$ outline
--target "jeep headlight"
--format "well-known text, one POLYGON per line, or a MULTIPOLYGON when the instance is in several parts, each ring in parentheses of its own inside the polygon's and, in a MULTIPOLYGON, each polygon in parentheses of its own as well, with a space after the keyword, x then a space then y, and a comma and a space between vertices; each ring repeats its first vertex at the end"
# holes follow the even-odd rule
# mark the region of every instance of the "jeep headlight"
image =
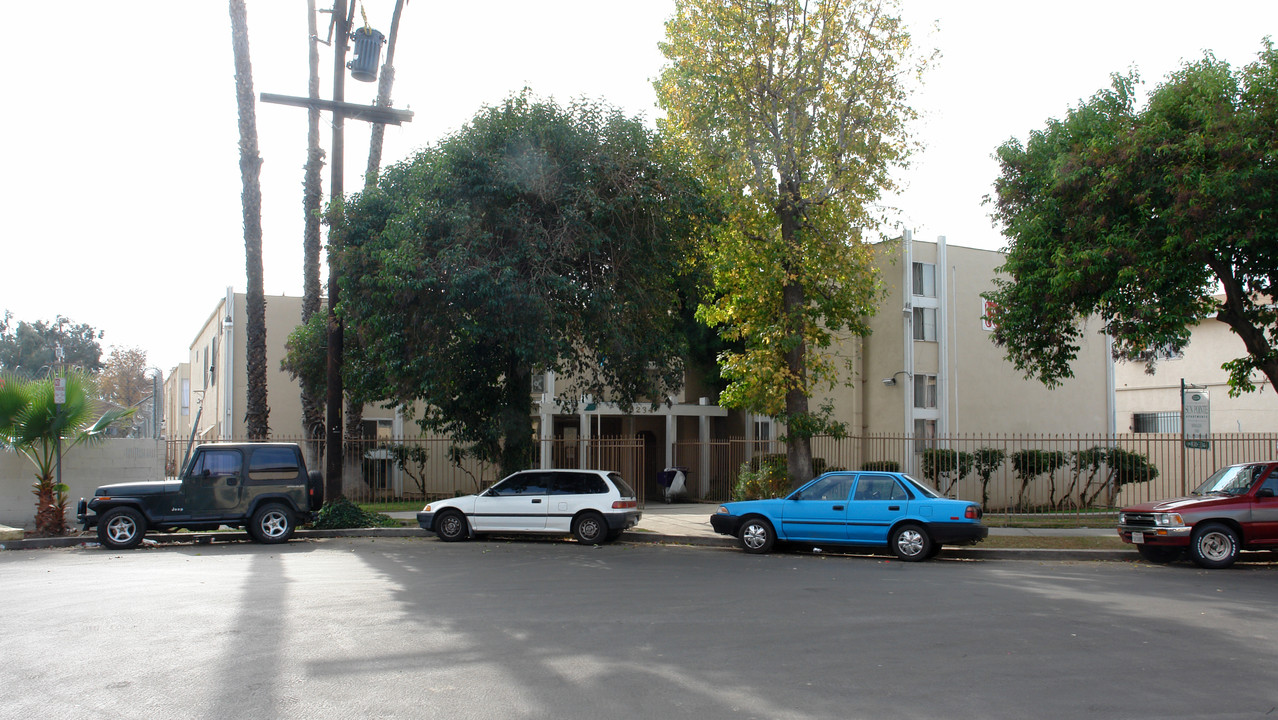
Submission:
POLYGON ((1118 521, 1120 525, 1127 525, 1127 517, 1126 513, 1119 512, 1118 521))
POLYGON ((1183 527, 1184 523, 1183 519, 1179 513, 1156 513, 1154 516, 1155 525, 1159 527, 1183 527))

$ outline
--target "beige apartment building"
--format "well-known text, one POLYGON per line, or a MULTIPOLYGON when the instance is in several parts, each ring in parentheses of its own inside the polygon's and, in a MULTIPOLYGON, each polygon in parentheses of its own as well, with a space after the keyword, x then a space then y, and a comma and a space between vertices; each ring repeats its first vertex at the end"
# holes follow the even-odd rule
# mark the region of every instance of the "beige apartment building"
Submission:
POLYGON ((1000 252, 949 245, 943 236, 934 242, 916 241, 908 231, 900 239, 879 243, 875 259, 887 292, 878 312, 870 321, 872 332, 868 337, 847 339, 836 351, 855 360, 851 387, 837 388, 826 396, 836 409, 837 418, 849 424, 854 435, 903 434, 922 440, 967 435, 1104 434, 1113 432, 1113 365, 1099 324, 1084 336, 1072 377, 1053 390, 1019 373, 994 343, 982 293, 994 289, 993 280, 1005 257, 1000 252))
POLYGON ((1210 403, 1210 433, 1270 433, 1278 431, 1278 401, 1273 388, 1261 373, 1255 373, 1252 379, 1258 390, 1233 399, 1229 396, 1228 373, 1221 367, 1225 362, 1246 355, 1247 351, 1241 339, 1225 324, 1213 316, 1203 320, 1192 329, 1189 344, 1178 354, 1161 353, 1156 361, 1153 374, 1148 374, 1144 362, 1120 362, 1116 364, 1116 395, 1115 400, 1119 432, 1148 433, 1178 433, 1181 429, 1181 383, 1206 390, 1210 403))
MULTIPOLYGON (((932 439, 960 435, 1107 433, 1113 429, 1113 369, 1102 333, 1089 333, 1074 367, 1075 377, 1054 390, 1022 377, 992 343, 980 293, 992 289, 996 269, 1004 262, 1002 253, 948 245, 943 237, 934 242, 914 241, 908 232, 902 239, 879 244, 875 250, 886 293, 868 338, 847 338, 833 350, 853 364, 848 383, 812 400, 815 406, 828 401, 854 437, 881 435, 914 436, 918 453, 932 439)), ((650 482, 661 469, 672 466, 688 467, 690 490, 704 496, 713 483, 720 493, 742 460, 739 454, 780 450, 773 442, 785 432, 772 418, 724 409, 696 377, 687 377, 683 390, 656 405, 636 405, 628 414, 605 398, 583 398, 571 414, 556 400, 571 380, 548 373, 534 379, 534 429, 541 442, 541 467, 573 467, 589 461, 588 444, 594 438, 623 438, 641 448, 643 472, 650 482)), ((166 436, 186 439, 194 428, 197 442, 245 438, 245 295, 228 289, 226 296, 218 301, 189 346, 190 361, 175 370, 166 382, 166 436)), ((266 298, 268 394, 272 435, 280 439, 303 438, 299 386, 279 369, 287 336, 300 321, 301 298, 274 295, 266 298)), ((383 441, 419 435, 417 427, 389 409, 368 405, 364 412, 364 437, 383 441)), ((381 464, 385 478, 377 481, 388 490, 402 489, 404 481, 383 457, 375 452, 363 459, 381 464)))

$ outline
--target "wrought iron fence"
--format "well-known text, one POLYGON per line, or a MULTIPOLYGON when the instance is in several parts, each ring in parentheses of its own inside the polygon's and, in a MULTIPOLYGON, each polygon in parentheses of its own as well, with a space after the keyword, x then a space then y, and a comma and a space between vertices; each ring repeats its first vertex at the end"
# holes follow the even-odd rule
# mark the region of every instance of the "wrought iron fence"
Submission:
MULTIPOLYGON (((1278 433, 1213 435, 1203 448, 1186 448, 1179 434, 1134 433, 1114 435, 967 435, 921 440, 909 435, 878 434, 847 438, 817 437, 811 441, 815 470, 893 469, 908 472, 949 496, 981 503, 989 513, 1098 511, 1185 494, 1221 465, 1278 458, 1278 433)), ((498 467, 458 452, 447 438, 411 438, 390 440, 347 440, 342 494, 358 502, 404 500, 419 501, 480 491, 500 479, 498 467)), ((684 468, 689 499, 708 502, 731 501, 743 467, 756 458, 786 453, 784 442, 728 438, 705 442, 687 441, 673 444, 674 465, 684 468)), ((648 467, 643 440, 634 438, 594 438, 569 442, 561 439, 541 441, 551 468, 590 468, 618 471, 634 487, 641 502, 662 498, 657 476, 662 467, 648 467)), ((272 438, 302 444, 310 467, 323 468, 319 443, 302 438, 272 438)), ((169 474, 176 474, 187 445, 184 440, 169 440, 169 474)))

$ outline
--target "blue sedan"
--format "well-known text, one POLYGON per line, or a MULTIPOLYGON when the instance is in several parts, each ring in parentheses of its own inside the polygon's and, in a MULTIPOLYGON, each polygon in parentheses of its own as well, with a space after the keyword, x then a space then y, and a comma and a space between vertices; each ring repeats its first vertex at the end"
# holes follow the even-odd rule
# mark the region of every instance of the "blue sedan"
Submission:
POLYGON ((887 547, 901 560, 918 561, 934 557, 945 544, 973 544, 985 539, 989 530, 981 524, 982 512, 979 504, 945 498, 923 483, 905 474, 881 472, 831 472, 820 476, 784 498, 725 503, 710 519, 715 532, 737 537, 746 553, 767 553, 779 541, 878 548, 887 547))

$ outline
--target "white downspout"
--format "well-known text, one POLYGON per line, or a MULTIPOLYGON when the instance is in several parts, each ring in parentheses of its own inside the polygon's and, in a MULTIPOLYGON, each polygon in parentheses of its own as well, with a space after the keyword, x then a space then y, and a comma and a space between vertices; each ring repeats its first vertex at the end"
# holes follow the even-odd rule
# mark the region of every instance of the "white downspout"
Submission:
POLYGON ((233 288, 228 286, 226 292, 226 299, 225 306, 226 314, 223 321, 223 347, 222 372, 223 376, 222 395, 222 406, 224 410, 224 417, 222 425, 222 439, 234 439, 233 410, 232 404, 233 400, 234 356, 234 297, 233 288))
POLYGON ((949 306, 947 274, 946 270, 948 266, 946 236, 938 236, 937 241, 936 289, 938 301, 937 314, 938 353, 939 357, 937 397, 938 395, 938 424, 937 433, 938 437, 949 437, 950 426, 949 417, 950 404, 948 396, 950 384, 949 369, 949 334, 946 330, 948 326, 949 306))

